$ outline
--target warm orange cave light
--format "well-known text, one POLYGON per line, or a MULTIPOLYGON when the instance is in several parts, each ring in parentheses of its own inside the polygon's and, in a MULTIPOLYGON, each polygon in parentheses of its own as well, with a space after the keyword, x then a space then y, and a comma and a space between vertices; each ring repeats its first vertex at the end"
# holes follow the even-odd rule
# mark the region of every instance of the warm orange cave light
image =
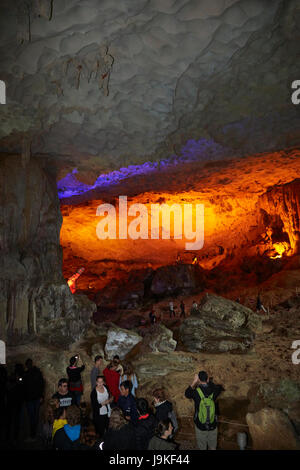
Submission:
POLYGON ((76 281, 84 271, 86 269, 82 267, 74 274, 68 279, 67 283, 70 289, 71 293, 75 293, 76 291, 76 281))
POLYGON ((289 248, 288 243, 286 242, 277 242, 279 243, 274 243, 273 246, 274 250, 278 253, 274 256, 270 256, 271 260, 272 259, 282 258, 282 257, 284 253, 288 254, 289 248))
POLYGON ((292 205, 299 207, 292 191, 290 197, 291 204, 285 209, 282 185, 291 182, 299 177, 300 167, 299 150, 283 152, 276 152, 208 164, 187 164, 179 170, 157 172, 156 176, 137 178, 115 189, 96 199, 72 205, 61 205, 63 220, 60 236, 60 242, 63 249, 63 272, 72 291, 90 289, 98 291, 113 282, 123 280, 128 272, 151 267, 155 270, 159 267, 176 263, 197 264, 204 269, 209 270, 214 269, 227 258, 233 263, 240 257, 266 254, 270 260, 293 255, 298 252, 298 230, 297 213, 293 219, 292 205), (128 235, 124 239, 119 236, 120 222, 122 227, 128 228, 135 217, 129 214, 127 219, 120 217, 119 202, 120 194, 127 194, 128 209, 132 204, 142 204, 147 211, 147 237, 134 239, 128 235), (204 229, 204 243, 201 249, 190 250, 185 243, 194 241, 185 238, 184 209, 185 203, 193 206, 191 229, 196 231, 196 215, 194 210, 197 204, 204 204, 204 223, 199 226, 204 229), (171 213, 170 228, 165 229, 161 216, 156 233, 157 239, 151 234, 151 204, 168 205, 178 204, 182 211, 183 223, 171 213), (97 235, 97 226, 105 216, 97 215, 97 207, 109 201, 116 209, 116 238, 99 239, 97 235), (274 230, 261 221, 261 210, 266 214, 272 223, 280 218, 280 229, 285 238, 274 238, 281 236, 275 223, 274 230), (278 185, 278 196, 276 200, 273 192, 269 194, 268 188, 278 185), (78 279, 76 271, 81 266, 85 266, 85 274, 78 279), (174 236, 182 231, 182 238, 174 236), (260 237, 265 230, 262 242, 260 237))

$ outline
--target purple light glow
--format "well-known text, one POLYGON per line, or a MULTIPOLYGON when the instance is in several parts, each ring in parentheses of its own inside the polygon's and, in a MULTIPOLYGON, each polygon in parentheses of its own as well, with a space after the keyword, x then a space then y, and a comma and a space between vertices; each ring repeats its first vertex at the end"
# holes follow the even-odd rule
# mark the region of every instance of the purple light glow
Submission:
POLYGON ((217 160, 230 155, 230 149, 217 144, 215 141, 202 138, 197 141, 191 139, 182 147, 180 155, 172 155, 166 159, 159 162, 148 162, 138 165, 130 165, 111 172, 106 174, 102 174, 98 177, 93 185, 89 185, 81 182, 76 178, 75 173, 79 172, 75 169, 57 183, 59 199, 62 199, 77 195, 83 194, 88 191, 95 189, 103 189, 109 186, 116 184, 125 179, 133 176, 140 175, 150 174, 164 168, 175 166, 175 165, 194 161, 202 161, 217 160))

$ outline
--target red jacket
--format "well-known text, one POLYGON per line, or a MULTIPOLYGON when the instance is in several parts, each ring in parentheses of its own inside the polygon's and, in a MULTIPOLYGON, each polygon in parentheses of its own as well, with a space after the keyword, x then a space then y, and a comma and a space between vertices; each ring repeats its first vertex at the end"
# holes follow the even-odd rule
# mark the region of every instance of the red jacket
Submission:
POLYGON ((120 375, 119 373, 113 370, 106 367, 103 372, 103 374, 105 378, 106 384, 110 392, 113 396, 114 398, 114 402, 117 402, 120 395, 119 385, 120 375))

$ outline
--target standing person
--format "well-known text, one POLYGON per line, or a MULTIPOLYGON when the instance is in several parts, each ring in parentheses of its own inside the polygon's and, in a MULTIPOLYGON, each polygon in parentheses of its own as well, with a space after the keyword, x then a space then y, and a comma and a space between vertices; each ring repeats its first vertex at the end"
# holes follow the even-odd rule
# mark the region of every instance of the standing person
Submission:
POLYGON ((224 390, 221 385, 216 385, 211 381, 209 380, 208 375, 205 371, 201 371, 195 375, 192 384, 186 389, 185 394, 186 398, 193 399, 195 404, 195 413, 194 417, 196 437, 197 443, 199 450, 206 450, 208 445, 209 450, 216 450, 217 446, 217 421, 215 411, 215 402, 220 392, 224 390))
POLYGON ((154 416, 150 412, 148 403, 146 399, 142 398, 137 398, 136 404, 139 416, 138 418, 138 422, 136 426, 136 450, 147 450, 150 441, 154 435, 156 422, 154 416))
POLYGON ((180 318, 183 317, 185 318, 185 305, 183 301, 181 301, 180 306, 181 311, 180 316, 180 318))
POLYGON ((121 383, 127 380, 129 380, 132 384, 131 394, 135 397, 135 392, 138 387, 138 383, 136 375, 133 370, 132 364, 128 363, 124 365, 124 374, 121 378, 120 376, 120 384, 119 384, 121 387, 121 383))
POLYGON ((156 429, 155 435, 151 439, 149 443, 148 450, 159 450, 157 451, 165 450, 169 451, 178 450, 179 445, 169 440, 169 439, 173 432, 173 428, 171 420, 167 419, 159 422, 156 429))
POLYGON ((136 448, 135 433, 135 429, 133 425, 124 418, 123 413, 121 409, 117 407, 112 409, 111 414, 109 421, 109 427, 104 437, 103 450, 115 450, 119 451, 126 450, 133 450, 136 448))
POLYGON ((113 358, 113 361, 116 361, 118 364, 116 371, 121 375, 125 374, 124 373, 123 367, 120 360, 119 355, 115 355, 113 358))
POLYGON ((121 408, 124 414, 125 419, 126 419, 135 425, 138 420, 138 414, 135 399, 131 393, 132 383, 128 379, 120 384, 120 391, 121 395, 118 400, 117 406, 121 408))
POLYGON ((104 369, 103 374, 104 375, 106 384, 111 394, 114 398, 114 402, 112 403, 116 404, 120 395, 119 385, 120 375, 117 371, 118 365, 119 367, 119 362, 116 360, 114 360, 104 369))
POLYGON ((170 300, 169 305, 170 318, 172 318, 173 315, 175 318, 174 306, 173 301, 171 301, 170 300))
POLYGON ((149 314, 150 323, 153 324, 156 322, 156 316, 153 308, 152 308, 149 314))
MULTIPOLYGON (((24 377, 24 369, 23 364, 16 364, 14 369, 14 373, 8 377, 7 391, 6 410, 6 436, 9 441, 12 436, 15 442, 17 441, 19 436, 20 424, 23 404, 24 402, 24 385, 23 381, 24 377)), ((5 413, 0 416, 3 417, 5 413)))
POLYGON ((67 422, 64 426, 56 431, 54 436, 53 443, 53 448, 56 450, 88 450, 89 447, 81 443, 80 439, 81 435, 81 418, 80 409, 77 405, 72 405, 66 408, 66 418, 67 422))
POLYGON ((67 424, 66 413, 66 407, 60 407, 53 410, 53 416, 52 435, 52 441, 53 439, 55 434, 58 430, 62 428, 67 424))
POLYGON ((28 414, 30 422, 30 438, 28 438, 28 442, 36 439, 36 435, 39 418, 39 413, 40 405, 43 399, 44 393, 44 379, 40 369, 33 365, 33 361, 29 357, 25 363, 26 370, 24 374, 24 380, 23 378, 24 388, 24 392, 25 404, 28 414))
POLYGON ((95 364, 91 371, 90 377, 91 379, 91 390, 93 390, 95 388, 96 384, 96 380, 98 376, 101 376, 102 372, 102 363, 103 359, 101 355, 97 355, 95 358, 94 362, 95 364))
POLYGON ((93 414, 93 420, 95 425, 96 431, 100 438, 102 438, 106 430, 108 429, 109 419, 111 412, 110 404, 113 400, 113 396, 109 397, 109 393, 107 389, 104 384, 104 376, 98 376, 96 380, 96 386, 92 391, 90 396, 91 398, 91 403, 93 414))
POLYGON ((166 399, 165 392, 163 388, 156 388, 152 394, 154 399, 153 401, 155 408, 155 418, 157 425, 161 421, 165 421, 169 419, 171 420, 174 434, 177 432, 178 426, 176 416, 173 407, 172 403, 166 399))
MULTIPOLYGON (((0 363, 0 417, 4 417, 6 413, 6 408, 7 388, 7 380, 8 376, 6 367, 5 365, 0 363)), ((0 442, 4 439, 5 427, 5 421, 4 419, 0 419, 0 442)))
POLYGON ((260 292, 257 297, 256 310, 258 312, 260 312, 262 309, 266 314, 267 312, 267 311, 263 305, 261 301, 260 294, 260 292))
POLYGON ((75 397, 76 403, 79 407, 80 403, 81 397, 83 393, 83 386, 81 376, 81 374, 85 368, 85 365, 83 364, 79 368, 77 365, 79 360, 81 360, 79 355, 77 355, 70 358, 70 364, 66 369, 69 380, 69 390, 74 393, 75 397))
POLYGON ((76 400, 75 396, 73 392, 69 391, 68 386, 68 380, 65 378, 61 378, 58 382, 58 388, 57 392, 52 395, 52 399, 57 399, 59 403, 59 407, 67 407, 76 404, 76 400))

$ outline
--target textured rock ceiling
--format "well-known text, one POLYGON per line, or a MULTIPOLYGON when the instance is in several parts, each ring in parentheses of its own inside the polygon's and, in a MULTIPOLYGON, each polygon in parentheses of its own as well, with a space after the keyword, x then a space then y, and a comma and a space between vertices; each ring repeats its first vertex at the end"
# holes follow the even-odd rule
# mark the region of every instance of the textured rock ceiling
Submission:
POLYGON ((2 0, 0 14, 0 78, 7 84, 7 105, 1 106, 0 151, 21 152, 22 146, 31 144, 31 153, 49 156, 51 165, 66 171, 77 167, 81 173, 92 174, 130 164, 161 159, 180 152, 180 148, 190 139, 207 139, 223 149, 223 155, 233 156, 298 145, 300 141, 300 112, 291 102, 291 83, 298 77, 300 1, 290 0, 85 0, 2 0))

